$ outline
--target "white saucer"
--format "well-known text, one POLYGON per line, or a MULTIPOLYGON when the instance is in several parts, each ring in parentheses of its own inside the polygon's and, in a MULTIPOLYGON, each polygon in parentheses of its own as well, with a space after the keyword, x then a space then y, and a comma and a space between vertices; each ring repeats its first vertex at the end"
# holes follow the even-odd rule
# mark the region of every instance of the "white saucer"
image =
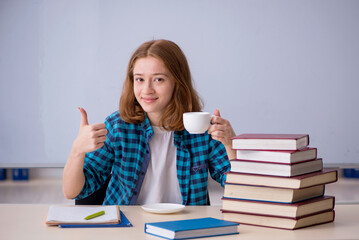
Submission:
POLYGON ((180 204, 166 203, 155 203, 153 204, 147 204, 142 206, 142 209, 146 211, 151 213, 166 214, 174 213, 182 211, 185 207, 185 206, 180 204))

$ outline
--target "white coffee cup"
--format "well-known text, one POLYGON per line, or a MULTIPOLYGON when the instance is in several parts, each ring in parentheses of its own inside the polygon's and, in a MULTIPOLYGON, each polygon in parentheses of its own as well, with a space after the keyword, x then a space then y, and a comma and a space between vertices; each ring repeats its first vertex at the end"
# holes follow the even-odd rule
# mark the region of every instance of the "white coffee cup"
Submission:
POLYGON ((188 112, 183 114, 183 120, 184 126, 187 131, 192 134, 201 134, 207 131, 210 125, 211 117, 213 116, 209 113, 207 112, 188 112))

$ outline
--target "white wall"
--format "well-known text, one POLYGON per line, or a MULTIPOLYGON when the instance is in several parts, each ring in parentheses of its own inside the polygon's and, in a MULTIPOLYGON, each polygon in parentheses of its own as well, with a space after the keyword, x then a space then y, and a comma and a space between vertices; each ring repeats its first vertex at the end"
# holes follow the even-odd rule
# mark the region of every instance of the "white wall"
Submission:
POLYGON ((78 130, 80 115, 76 107, 83 106, 88 112, 90 122, 102 122, 108 114, 116 110, 128 61, 134 49, 144 41, 162 38, 173 40, 180 45, 189 60, 195 84, 206 105, 204 110, 212 112, 217 106, 224 117, 230 120, 237 133, 253 132, 276 133, 309 133, 312 147, 318 147, 319 156, 324 158, 325 165, 358 164, 359 152, 357 145, 358 123, 359 37, 359 1, 305 0, 301 1, 257 0, 250 1, 232 0, 183 0, 128 1, 72 0, 63 1, 47 0, 0 0, 0 153, 0 166, 63 166, 78 130))

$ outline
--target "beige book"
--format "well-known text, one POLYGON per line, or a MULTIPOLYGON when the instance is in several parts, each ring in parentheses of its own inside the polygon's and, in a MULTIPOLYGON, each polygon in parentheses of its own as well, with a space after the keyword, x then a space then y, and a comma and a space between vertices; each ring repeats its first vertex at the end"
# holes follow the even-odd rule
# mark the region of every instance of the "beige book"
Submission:
POLYGON ((297 202, 316 197, 322 196, 324 193, 324 185, 319 185, 300 189, 282 188, 255 186, 248 185, 230 184, 225 184, 224 197, 230 198, 234 198, 255 200, 277 202, 283 202, 290 203, 297 202))

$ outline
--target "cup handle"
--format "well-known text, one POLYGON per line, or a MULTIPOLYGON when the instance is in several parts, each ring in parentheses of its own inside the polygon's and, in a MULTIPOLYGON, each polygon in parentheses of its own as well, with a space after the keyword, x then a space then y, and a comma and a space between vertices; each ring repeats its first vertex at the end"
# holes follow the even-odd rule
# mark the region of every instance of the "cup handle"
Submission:
POLYGON ((211 115, 210 124, 211 125, 213 125, 212 120, 212 118, 216 115, 211 115))

